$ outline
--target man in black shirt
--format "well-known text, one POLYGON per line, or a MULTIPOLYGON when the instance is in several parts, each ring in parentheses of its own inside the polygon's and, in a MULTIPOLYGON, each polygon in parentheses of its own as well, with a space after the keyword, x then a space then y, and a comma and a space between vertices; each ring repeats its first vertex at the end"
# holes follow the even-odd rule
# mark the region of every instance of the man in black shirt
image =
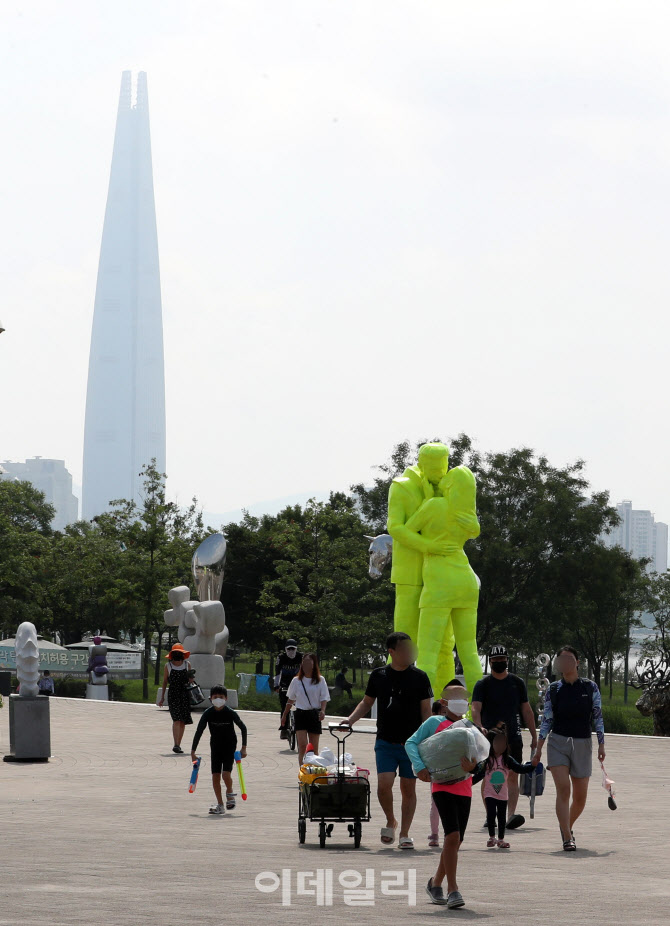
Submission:
POLYGON ((413 665, 416 655, 411 639, 406 633, 394 632, 387 639, 386 644, 391 660, 386 666, 372 670, 365 695, 346 721, 349 726, 369 712, 376 700, 378 710, 375 752, 378 780, 377 792, 380 805, 386 816, 386 826, 381 829, 381 842, 387 845, 393 844, 398 823, 394 815, 393 798, 393 784, 398 771, 400 778, 401 802, 401 820, 398 847, 405 849, 415 848, 409 832, 416 806, 416 779, 403 744, 431 714, 433 693, 427 674, 413 665))
MULTIPOLYGON (((303 655, 297 648, 296 640, 290 639, 286 643, 284 652, 279 654, 276 660, 275 666, 274 691, 279 693, 280 709, 280 718, 283 716, 287 701, 287 691, 291 681, 299 671, 303 655)), ((285 727, 285 723, 280 719, 280 739, 288 739, 288 732, 285 727)))
MULTIPOLYGON (((508 671, 508 656, 506 648, 501 645, 493 645, 489 652, 491 674, 478 681, 474 687, 471 709, 473 722, 487 731, 504 722, 506 727, 511 756, 520 764, 523 760, 522 722, 530 731, 532 739, 531 744, 531 756, 537 746, 537 737, 534 714, 528 700, 526 685, 522 679, 508 671)), ((508 777, 508 815, 507 828, 514 829, 522 825, 525 821, 524 817, 516 814, 519 793, 518 774, 510 771, 508 777)))

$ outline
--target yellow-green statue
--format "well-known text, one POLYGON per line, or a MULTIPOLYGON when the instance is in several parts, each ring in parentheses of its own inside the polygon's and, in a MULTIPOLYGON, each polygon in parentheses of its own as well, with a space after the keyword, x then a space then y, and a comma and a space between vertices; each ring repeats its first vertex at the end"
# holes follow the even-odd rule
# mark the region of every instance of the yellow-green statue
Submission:
POLYGON ((417 465, 406 469, 402 476, 393 480, 389 493, 388 533, 393 537, 392 581, 396 587, 394 628, 408 633, 418 645, 417 665, 428 673, 435 691, 440 691, 454 675, 453 649, 456 644, 469 690, 482 675, 476 641, 476 631, 479 582, 463 550, 464 541, 478 536, 480 531, 476 513, 476 482, 470 470, 462 466, 448 471, 448 449, 444 444, 433 443, 421 446, 417 465))
MULTIPOLYGON (((407 632, 418 645, 420 606, 420 599, 423 588, 423 559, 425 553, 446 554, 450 545, 442 540, 432 541, 406 528, 407 521, 416 513, 424 502, 434 496, 448 469, 449 449, 442 443, 429 443, 420 447, 417 464, 406 469, 402 475, 393 479, 389 490, 387 530, 393 539, 393 547, 391 581, 395 584, 394 630, 407 632)), ((447 621, 441 653, 436 654, 440 669, 439 676, 430 675, 435 692, 441 691, 447 681, 453 678, 455 670, 453 652, 455 642, 447 621)))
POLYGON ((442 678, 441 654, 446 634, 450 640, 454 639, 463 670, 467 687, 471 692, 475 683, 482 675, 476 640, 479 581, 471 567, 463 548, 465 541, 479 536, 480 528, 476 513, 476 483, 472 472, 464 465, 452 469, 443 477, 433 498, 426 500, 405 525, 407 531, 419 533, 428 542, 446 542, 449 548, 446 554, 426 552, 423 558, 423 588, 420 598, 419 630, 417 639, 418 657, 417 664, 439 685, 442 678))

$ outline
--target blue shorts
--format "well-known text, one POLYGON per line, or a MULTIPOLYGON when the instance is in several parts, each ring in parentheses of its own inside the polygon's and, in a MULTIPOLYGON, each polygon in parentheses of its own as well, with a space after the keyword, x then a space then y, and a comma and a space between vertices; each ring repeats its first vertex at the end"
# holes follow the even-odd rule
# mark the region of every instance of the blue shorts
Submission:
POLYGON ((395 773, 398 771, 401 778, 413 779, 416 777, 413 772, 412 765, 403 744, 391 743, 382 739, 377 739, 375 745, 376 770, 378 774, 385 773, 395 773))

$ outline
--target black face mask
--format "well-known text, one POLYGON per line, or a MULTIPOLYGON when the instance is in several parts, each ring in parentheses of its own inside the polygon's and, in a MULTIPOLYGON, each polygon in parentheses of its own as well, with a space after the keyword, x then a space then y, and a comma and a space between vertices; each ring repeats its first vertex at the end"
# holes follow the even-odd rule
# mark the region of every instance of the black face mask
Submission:
POLYGON ((503 661, 499 661, 491 662, 491 669, 498 673, 502 673, 506 671, 508 664, 507 660, 503 661))

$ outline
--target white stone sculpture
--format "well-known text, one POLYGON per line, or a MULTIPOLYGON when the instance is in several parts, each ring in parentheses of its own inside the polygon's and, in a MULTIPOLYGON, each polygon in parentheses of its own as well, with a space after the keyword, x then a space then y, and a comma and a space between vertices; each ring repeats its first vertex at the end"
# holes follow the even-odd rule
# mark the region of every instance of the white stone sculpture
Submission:
POLYGON ((15 642, 16 668, 19 685, 19 693, 21 698, 28 698, 37 697, 39 690, 38 686, 39 674, 39 651, 36 628, 31 622, 24 622, 19 625, 16 635, 15 642))
POLYGON ((205 539, 195 551, 192 562, 192 571, 200 600, 192 600, 190 589, 186 586, 175 587, 168 592, 168 599, 172 607, 164 613, 164 621, 167 626, 176 627, 178 640, 191 655, 189 660, 196 673, 196 680, 206 697, 214 684, 223 684, 225 677, 224 657, 226 652, 229 632, 225 624, 225 611, 220 599, 226 554, 226 542, 222 533, 216 533, 205 539))

